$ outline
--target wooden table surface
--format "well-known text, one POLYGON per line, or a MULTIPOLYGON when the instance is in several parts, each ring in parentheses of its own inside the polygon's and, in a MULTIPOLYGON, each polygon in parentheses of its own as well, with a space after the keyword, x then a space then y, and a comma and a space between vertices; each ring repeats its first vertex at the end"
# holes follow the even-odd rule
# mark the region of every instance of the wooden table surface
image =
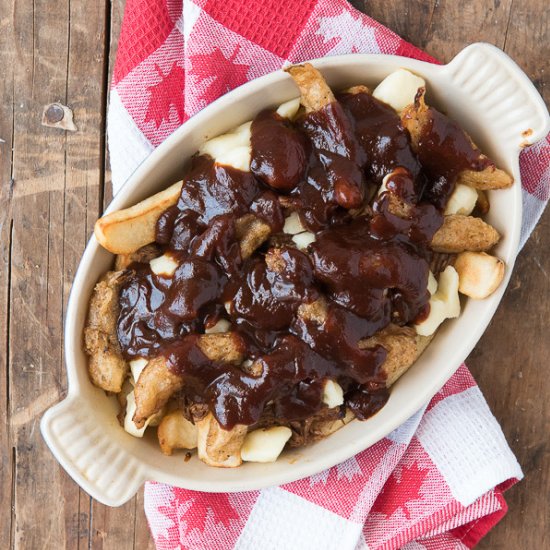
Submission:
MULTIPOLYGON (((66 475, 45 446, 39 431, 39 420, 44 411, 67 393, 62 342, 64 313, 73 276, 96 219, 110 198, 110 179, 105 142, 106 98, 123 8, 123 0, 0 0, 0 342, 0 403, 4 423, 0 433, 0 548, 87 548, 152 548, 144 516, 142 492, 121 508, 112 509, 95 502, 66 475), (42 106, 57 100, 73 108, 78 132, 70 133, 41 126, 42 106)), ((550 312, 550 210, 546 211, 518 260, 510 285, 493 322, 467 361, 525 471, 525 479, 507 494, 510 513, 479 547, 523 549, 550 547, 550 449, 549 445, 550 399, 548 316, 550 312)), ((550 16, 547 0, 370 0, 353 4, 444 62, 469 43, 486 40, 507 51, 529 75, 548 103, 550 99, 550 16)))

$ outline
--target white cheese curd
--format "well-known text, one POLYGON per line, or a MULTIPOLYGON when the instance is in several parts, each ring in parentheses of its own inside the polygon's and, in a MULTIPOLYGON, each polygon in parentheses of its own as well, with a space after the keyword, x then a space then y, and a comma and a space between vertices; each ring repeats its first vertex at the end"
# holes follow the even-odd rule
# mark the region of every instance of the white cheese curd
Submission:
POLYGON ((428 280, 428 284, 427 288, 429 292, 432 296, 436 293, 438 285, 438 283, 435 277, 431 271, 429 271, 428 280))
POLYGON ((282 451, 287 441, 291 438, 292 432, 288 427, 280 426, 277 426, 266 429, 255 430, 247 434, 243 443, 241 450, 241 457, 243 461, 268 463, 266 462, 275 462, 282 451))
POLYGON ((285 220, 283 228, 283 232, 286 234, 295 235, 306 231, 306 228, 303 226, 298 213, 293 211, 285 220))
POLYGON ((220 319, 216 324, 209 328, 205 328, 205 334, 225 333, 229 331, 231 325, 229 321, 225 319, 220 319))
POLYGON ((323 390, 323 395, 322 400, 329 408, 333 408, 342 405, 344 402, 344 393, 342 387, 338 383, 330 379, 326 381, 323 390))
POLYGON ((300 105, 300 98, 295 98, 284 103, 280 105, 276 111, 281 117, 290 119, 291 121, 295 117, 299 109, 300 105))
POLYGON ((493 293, 498 287, 504 278, 505 268, 504 262, 498 258, 483 252, 471 252, 467 251, 459 254, 455 262, 455 268, 459 276, 459 292, 474 299, 484 299, 493 293))
POLYGON ((431 297, 429 302, 430 306, 430 311, 428 317, 423 321, 415 326, 417 333, 422 336, 429 336, 433 334, 444 320, 450 318, 457 318, 460 314, 460 303, 458 291, 459 283, 459 279, 458 274, 452 266, 448 266, 440 275, 437 290, 431 297))
POLYGON ((233 167, 243 171, 249 171, 251 159, 251 120, 238 127, 234 131, 211 139, 205 142, 199 150, 199 153, 209 155, 219 164, 233 167))
POLYGON ((133 360, 129 362, 131 373, 131 382, 135 385, 137 382, 141 373, 147 365, 148 360, 143 358, 139 358, 133 360))
POLYGON ((478 198, 477 190, 464 184, 457 184, 448 201, 444 214, 447 215, 455 214, 470 215, 474 209, 478 198))
POLYGON ((159 257, 155 258, 150 261, 150 267, 153 273, 157 275, 171 277, 175 272, 179 264, 169 253, 167 253, 159 257))
POLYGON ((126 414, 124 420, 124 428, 126 432, 135 437, 139 438, 143 437, 146 429, 150 422, 150 419, 147 420, 142 428, 137 428, 135 424, 132 419, 136 410, 136 407, 134 391, 131 391, 127 396, 126 414))
POLYGON ((394 108, 397 112, 401 112, 405 107, 413 103, 419 88, 427 86, 424 79, 404 69, 400 69, 388 75, 373 91, 373 96, 394 108))
POLYGON ((303 250, 307 249, 308 245, 316 241, 315 234, 306 231, 295 235, 292 238, 292 240, 296 245, 298 249, 303 250))

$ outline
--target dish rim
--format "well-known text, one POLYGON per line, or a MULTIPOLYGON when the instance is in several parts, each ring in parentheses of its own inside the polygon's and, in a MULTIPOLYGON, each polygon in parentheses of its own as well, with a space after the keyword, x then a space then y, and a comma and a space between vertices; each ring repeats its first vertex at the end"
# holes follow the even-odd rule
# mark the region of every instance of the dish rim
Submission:
MULTIPOLYGON (((515 182, 512 189, 514 212, 509 215, 515 221, 506 237, 510 240, 508 247, 512 252, 506 260, 507 268, 505 279, 483 312, 483 316, 475 331, 470 332, 468 340, 451 353, 453 366, 441 370, 441 374, 421 393, 414 395, 404 408, 404 413, 370 431, 364 437, 339 448, 334 447, 328 457, 313 462, 305 460, 291 465, 282 474, 259 476, 253 474, 248 480, 242 476, 222 482, 207 479, 196 481, 185 477, 185 467, 178 481, 171 474, 159 468, 142 464, 141 481, 149 479, 183 486, 189 489, 213 492, 229 492, 260 489, 264 487, 283 484, 312 475, 341 462, 376 443, 409 418, 432 398, 457 369, 479 340, 493 316, 509 281, 518 250, 521 226, 522 196, 518 159, 521 150, 519 143, 512 153, 510 144, 499 143, 498 136, 493 136, 493 146, 504 156, 515 155, 512 161, 515 182)), ((66 399, 53 407, 44 415, 41 425, 43 436, 58 460, 78 483, 99 500, 112 505, 121 504, 125 501, 112 504, 98 494, 94 485, 76 472, 56 444, 48 427, 48 418, 53 415, 53 409, 78 398, 82 389, 77 374, 78 360, 75 354, 75 340, 81 339, 80 329, 77 318, 83 297, 81 291, 94 258, 101 247, 93 234, 87 245, 74 278, 69 297, 64 327, 65 364, 67 372, 68 390, 66 399)), ((219 111, 250 95, 255 95, 268 86, 290 77, 282 71, 278 70, 246 83, 216 100, 185 122, 145 159, 127 180, 106 210, 105 214, 135 203, 136 188, 152 169, 186 136, 194 132, 201 133, 200 127, 219 111)), ((448 65, 438 65, 394 55, 370 54, 351 54, 311 60, 312 64, 321 70, 343 63, 348 67, 352 65, 365 66, 372 64, 387 66, 391 70, 398 67, 406 68, 425 77, 427 81, 438 73, 443 77, 458 57, 475 46, 486 48, 486 44, 474 44, 463 50, 448 65)), ((507 55, 490 45, 506 64, 515 64, 507 55)), ((541 126, 548 131, 549 123, 547 119, 541 126)), ((532 85, 525 75, 521 73, 526 80, 532 85)), ((159 190, 165 187, 162 183, 159 190)))

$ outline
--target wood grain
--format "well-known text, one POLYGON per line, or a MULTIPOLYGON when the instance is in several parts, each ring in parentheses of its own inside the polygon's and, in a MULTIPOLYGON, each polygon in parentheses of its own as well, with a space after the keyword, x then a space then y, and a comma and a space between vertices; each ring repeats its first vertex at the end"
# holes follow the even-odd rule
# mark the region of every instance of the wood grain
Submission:
MULTIPOLYGON (((3 417, 0 433, 0 548, 85 548, 140 549, 153 548, 143 510, 143 492, 122 507, 113 510, 94 501, 64 473, 44 445, 37 426, 43 411, 67 392, 62 345, 62 326, 70 285, 95 219, 111 198, 108 156, 105 146, 106 100, 125 0, 49 0, 0 0, 0 216, 0 405, 3 417), (40 126, 42 106, 57 100, 72 107, 78 129, 74 134, 40 126)), ((550 210, 543 217, 518 260, 510 286, 492 323, 468 362, 525 471, 526 479, 506 495, 511 509, 501 524, 481 543, 480 548, 550 548, 549 530, 550 450, 547 440, 550 426, 550 379, 544 372, 550 351, 546 320, 550 309, 550 210)), ((482 0, 459 2, 448 0, 354 0, 354 5, 444 62, 469 43, 482 39, 503 48, 526 70, 548 103, 550 96, 548 77, 550 69, 550 16, 546 0, 482 0)))

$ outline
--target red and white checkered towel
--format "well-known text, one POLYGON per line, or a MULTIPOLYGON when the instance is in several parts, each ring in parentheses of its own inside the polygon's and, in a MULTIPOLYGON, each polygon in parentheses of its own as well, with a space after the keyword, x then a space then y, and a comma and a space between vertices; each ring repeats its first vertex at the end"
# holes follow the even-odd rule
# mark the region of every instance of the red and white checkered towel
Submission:
MULTIPOLYGON (((230 549, 386 549, 405 548, 409 550, 471 548, 503 517, 507 508, 502 492, 522 477, 522 471, 468 369, 463 365, 426 407, 382 441, 344 463, 312 477, 280 487, 239 494, 205 494, 149 482, 145 489, 145 510, 157 548, 230 549)), ((187 119, 222 94, 251 79, 280 68, 285 63, 350 52, 395 54, 435 61, 342 0, 183 0, 127 0, 111 92, 108 126, 111 161, 115 191, 152 150, 187 119)), ((550 142, 548 138, 523 152, 521 162, 524 207, 523 244, 540 216, 550 193, 550 142)))

